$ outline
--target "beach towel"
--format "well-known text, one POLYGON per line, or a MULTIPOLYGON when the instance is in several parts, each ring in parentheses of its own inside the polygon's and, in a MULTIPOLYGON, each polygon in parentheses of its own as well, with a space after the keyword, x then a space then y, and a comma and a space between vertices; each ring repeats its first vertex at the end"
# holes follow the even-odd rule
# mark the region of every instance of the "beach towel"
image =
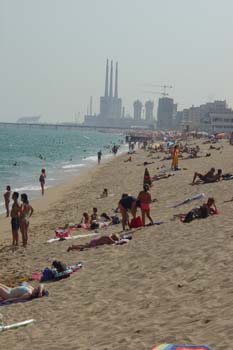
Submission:
POLYGON ((204 195, 206 194, 202 193, 189 198, 187 198, 184 200, 180 202, 178 202, 174 204, 168 206, 168 208, 175 208, 180 206, 191 202, 195 200, 200 200, 204 198, 206 196, 204 195))
POLYGON ((48 240, 47 243, 51 243, 60 241, 64 241, 74 239, 86 237, 99 235, 97 234, 99 233, 90 233, 88 234, 82 235, 78 235, 66 237, 58 238, 59 237, 53 238, 48 240))
POLYGON ((209 347, 205 345, 184 345, 166 344, 161 344, 156 346, 151 350, 214 350, 209 347))
POLYGON ((17 328, 23 326, 25 326, 34 322, 36 320, 32 319, 29 319, 31 320, 28 320, 21 322, 16 323, 8 325, 2 324, 0 322, 0 332, 3 331, 9 330, 10 329, 17 328))
POLYGON ((70 229, 58 228, 55 229, 55 234, 57 238, 65 238, 70 236, 70 229))

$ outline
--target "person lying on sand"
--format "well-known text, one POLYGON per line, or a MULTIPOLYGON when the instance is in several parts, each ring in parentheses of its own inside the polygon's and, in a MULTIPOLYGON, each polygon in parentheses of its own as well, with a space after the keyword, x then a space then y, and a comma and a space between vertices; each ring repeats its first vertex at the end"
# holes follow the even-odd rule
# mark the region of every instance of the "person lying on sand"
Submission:
POLYGON ((164 173, 162 174, 154 175, 152 178, 152 182, 155 181, 161 180, 162 179, 166 179, 170 177, 176 175, 174 174, 168 173, 164 173))
POLYGON ((145 161, 145 162, 141 164, 137 164, 137 166, 148 166, 146 165, 154 164, 153 160, 152 162, 149 162, 145 161))
POLYGON ((132 161, 132 157, 130 155, 129 158, 126 160, 124 160, 125 164, 127 162, 131 162, 132 161))
POLYGON ((215 201, 213 197, 208 198, 208 199, 207 203, 203 203, 203 205, 199 207, 194 208, 186 214, 182 214, 174 215, 174 217, 179 217, 182 222, 186 223, 190 222, 195 219, 207 218, 208 216, 218 214, 218 211, 216 206, 215 201))
POLYGON ((3 284, 0 284, 0 300, 4 300, 2 301, 9 300, 28 299, 32 299, 42 297, 47 294, 42 283, 37 287, 33 287, 29 285, 25 286, 20 286, 13 288, 11 288, 3 284))
POLYGON ((215 172, 215 168, 211 168, 207 173, 203 175, 203 174, 196 172, 195 171, 193 179, 192 184, 195 184, 196 178, 197 178, 202 181, 205 182, 206 182, 206 180, 211 178, 213 177, 215 172))
POLYGON ((121 237, 116 234, 113 234, 109 236, 100 236, 102 237, 92 239, 90 242, 82 245, 74 245, 70 246, 67 250, 68 252, 72 250, 76 250, 83 251, 83 250, 99 246, 104 245, 109 245, 116 244, 120 242, 122 244, 127 243, 127 239, 121 241, 121 237))

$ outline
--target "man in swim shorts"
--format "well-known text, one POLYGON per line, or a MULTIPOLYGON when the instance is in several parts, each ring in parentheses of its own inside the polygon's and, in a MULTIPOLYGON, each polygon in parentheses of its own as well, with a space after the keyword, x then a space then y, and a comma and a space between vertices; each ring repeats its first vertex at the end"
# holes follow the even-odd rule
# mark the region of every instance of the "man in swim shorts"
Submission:
POLYGON ((20 206, 18 202, 19 193, 18 192, 14 192, 12 196, 13 203, 12 205, 11 214, 10 212, 11 218, 12 236, 13 239, 12 244, 13 245, 18 246, 18 233, 20 226, 20 206))
POLYGON ((118 206, 120 210, 122 217, 122 227, 124 231, 128 220, 128 211, 131 211, 133 218, 136 218, 137 206, 137 199, 134 197, 127 194, 122 194, 122 197, 120 201, 119 202, 118 206))
POLYGON ((192 184, 195 184, 195 181, 198 176, 199 180, 204 181, 202 182, 207 182, 207 179, 209 179, 209 180, 213 178, 214 177, 215 169, 216 168, 212 168, 205 174, 204 175, 197 172, 195 172, 193 179, 192 184))

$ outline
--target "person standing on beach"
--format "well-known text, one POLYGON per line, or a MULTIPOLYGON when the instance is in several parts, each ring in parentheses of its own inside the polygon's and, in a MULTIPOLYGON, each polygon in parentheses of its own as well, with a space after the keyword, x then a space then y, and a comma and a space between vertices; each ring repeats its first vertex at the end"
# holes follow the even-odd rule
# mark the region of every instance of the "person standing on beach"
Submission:
POLYGON ((145 221, 146 215, 150 221, 151 225, 155 224, 150 214, 150 205, 152 201, 151 195, 149 192, 150 187, 149 186, 148 184, 144 184, 143 189, 144 190, 139 192, 137 200, 140 202, 140 206, 142 215, 142 220, 144 227, 145 225, 145 221))
POLYGON ((20 206, 18 202, 19 193, 17 192, 13 192, 12 198, 13 202, 11 211, 10 215, 11 215, 12 236, 13 238, 12 245, 18 246, 18 233, 20 226, 20 206))
POLYGON ((98 164, 100 164, 102 155, 101 149, 97 154, 98 160, 98 164))
POLYGON ((9 207, 10 205, 11 188, 9 185, 8 185, 6 188, 6 192, 4 193, 4 197, 6 212, 6 217, 9 217, 10 211, 9 207))
POLYGON ((41 191, 43 197, 44 194, 45 180, 46 176, 46 172, 44 168, 41 170, 41 175, 40 175, 39 180, 41 187, 41 191))
POLYGON ((179 149, 178 145, 175 145, 172 153, 172 160, 171 169, 174 170, 178 170, 178 161, 179 153, 179 149))
POLYGON ((34 210, 30 204, 29 203, 28 197, 25 193, 21 195, 21 198, 22 204, 20 208, 20 230, 22 234, 22 236, 23 246, 26 247, 28 240, 28 233, 29 223, 29 219, 32 215, 34 211, 34 210))

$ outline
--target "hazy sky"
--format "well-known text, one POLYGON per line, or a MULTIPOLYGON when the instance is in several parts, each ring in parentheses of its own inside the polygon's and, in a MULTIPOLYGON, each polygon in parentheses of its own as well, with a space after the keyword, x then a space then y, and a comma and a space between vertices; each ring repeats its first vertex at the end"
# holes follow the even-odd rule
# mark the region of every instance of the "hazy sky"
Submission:
POLYGON ((181 108, 215 99, 225 99, 233 106, 233 0, 74 0, 0 0, 0 121, 15 121, 18 117, 42 114, 44 121, 73 121, 75 114, 82 116, 86 112, 90 95, 93 95, 94 111, 99 113, 99 98, 104 92, 105 61, 107 57, 119 62, 119 93, 128 112, 132 113, 132 102, 138 98, 144 101, 148 98, 153 98, 156 104, 160 95, 145 94, 144 91, 161 89, 142 86, 142 84, 170 84, 174 86, 170 93, 181 108))

